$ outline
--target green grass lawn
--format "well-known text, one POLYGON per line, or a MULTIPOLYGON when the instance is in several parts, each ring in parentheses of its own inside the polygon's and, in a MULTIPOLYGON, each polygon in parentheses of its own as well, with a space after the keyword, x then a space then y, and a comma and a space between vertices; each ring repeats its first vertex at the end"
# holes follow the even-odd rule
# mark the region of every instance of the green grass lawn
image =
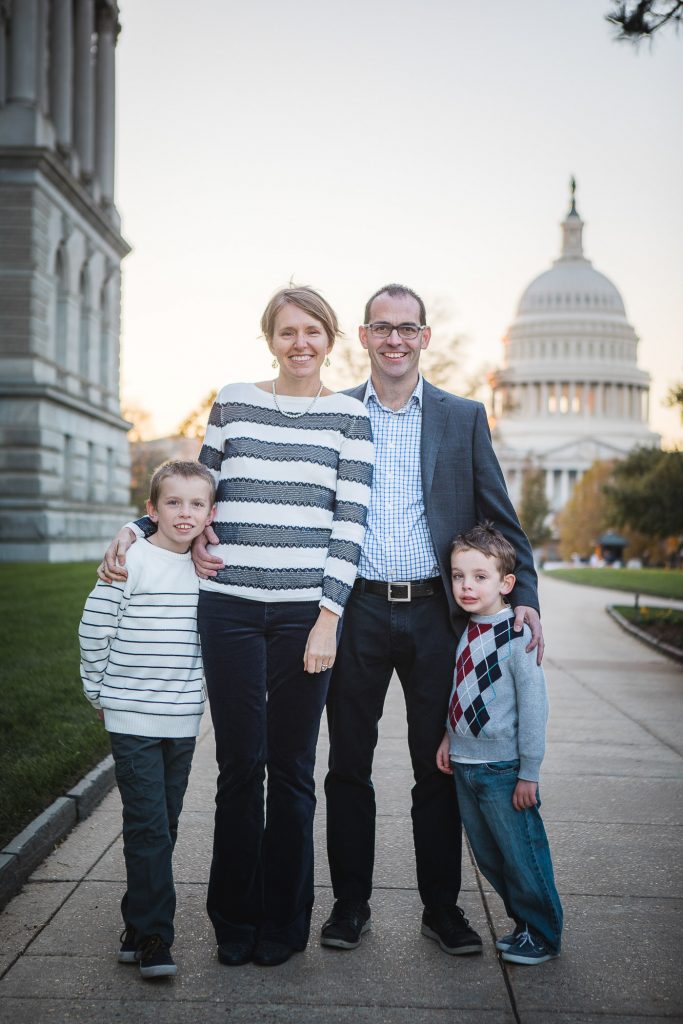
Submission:
POLYGON ((83 696, 80 677, 77 629, 86 596, 96 582, 94 563, 47 564, 43 563, 0 565, 0 603, 2 678, 2 699, 0 703, 0 849, 38 814, 73 785, 109 752, 108 735, 83 696))
POLYGON ((593 568, 582 568, 554 569, 547 572, 548 576, 580 584, 667 598, 683 599, 683 570, 655 569, 629 569, 593 568))

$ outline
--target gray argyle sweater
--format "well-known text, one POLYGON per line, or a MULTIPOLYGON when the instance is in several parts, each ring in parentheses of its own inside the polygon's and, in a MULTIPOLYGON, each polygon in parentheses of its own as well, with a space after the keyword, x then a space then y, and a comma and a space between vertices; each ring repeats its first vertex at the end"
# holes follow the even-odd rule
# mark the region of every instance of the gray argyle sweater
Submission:
POLYGON ((532 633, 527 625, 518 634, 513 631, 514 613, 508 606, 493 616, 472 615, 457 648, 455 676, 447 718, 451 756, 486 762, 495 762, 520 759, 518 778, 538 782, 545 746, 545 733, 548 711, 547 691, 542 667, 536 665, 536 651, 525 653, 532 633))

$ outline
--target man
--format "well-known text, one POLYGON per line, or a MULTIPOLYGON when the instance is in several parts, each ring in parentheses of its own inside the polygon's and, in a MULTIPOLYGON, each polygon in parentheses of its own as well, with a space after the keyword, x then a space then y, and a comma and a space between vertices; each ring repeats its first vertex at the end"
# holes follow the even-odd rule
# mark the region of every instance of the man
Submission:
POLYGON ((368 302, 359 335, 371 361, 371 380, 349 392, 367 405, 377 453, 368 522, 354 590, 347 606, 327 704, 330 739, 329 771, 325 783, 327 806, 327 842, 335 905, 320 934, 323 946, 356 949, 369 926, 375 835, 375 800, 371 777, 373 756, 386 693, 394 669, 405 692, 409 746, 415 782, 412 792, 412 815, 418 886, 424 905, 421 930, 449 954, 478 953, 483 944, 457 905, 461 878, 461 830, 452 780, 438 772, 434 758, 443 733, 453 673, 455 644, 464 627, 465 617, 453 602, 450 583, 449 545, 453 537, 482 520, 492 520, 518 551, 517 582, 511 597, 518 631, 527 620, 540 664, 543 648, 532 554, 505 489, 502 473, 492 448, 485 410, 480 403, 458 398, 430 385, 419 373, 420 354, 431 340, 423 302, 411 289, 392 284, 378 290, 368 302))

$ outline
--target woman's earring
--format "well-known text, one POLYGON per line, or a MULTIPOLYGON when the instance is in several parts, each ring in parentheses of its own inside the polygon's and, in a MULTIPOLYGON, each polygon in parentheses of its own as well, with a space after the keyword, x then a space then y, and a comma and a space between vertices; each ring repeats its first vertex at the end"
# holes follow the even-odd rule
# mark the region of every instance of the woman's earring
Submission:
POLYGON ((330 367, 331 363, 329 356, 326 356, 324 363, 325 368, 330 367))
POLYGON ((278 362, 276 358, 273 358, 272 363, 272 368, 274 369, 278 368, 278 362))

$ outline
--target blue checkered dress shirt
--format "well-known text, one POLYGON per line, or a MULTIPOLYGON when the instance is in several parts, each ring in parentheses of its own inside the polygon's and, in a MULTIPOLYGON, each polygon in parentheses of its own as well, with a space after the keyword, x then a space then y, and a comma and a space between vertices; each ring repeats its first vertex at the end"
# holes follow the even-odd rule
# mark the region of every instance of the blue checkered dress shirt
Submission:
POLYGON ((372 580, 395 581, 423 579, 439 575, 439 567, 426 520, 422 488, 420 458, 422 415, 423 378, 419 376, 417 385, 406 405, 396 412, 381 405, 370 379, 364 398, 371 423, 375 447, 375 464, 366 531, 358 568, 358 576, 372 580))

